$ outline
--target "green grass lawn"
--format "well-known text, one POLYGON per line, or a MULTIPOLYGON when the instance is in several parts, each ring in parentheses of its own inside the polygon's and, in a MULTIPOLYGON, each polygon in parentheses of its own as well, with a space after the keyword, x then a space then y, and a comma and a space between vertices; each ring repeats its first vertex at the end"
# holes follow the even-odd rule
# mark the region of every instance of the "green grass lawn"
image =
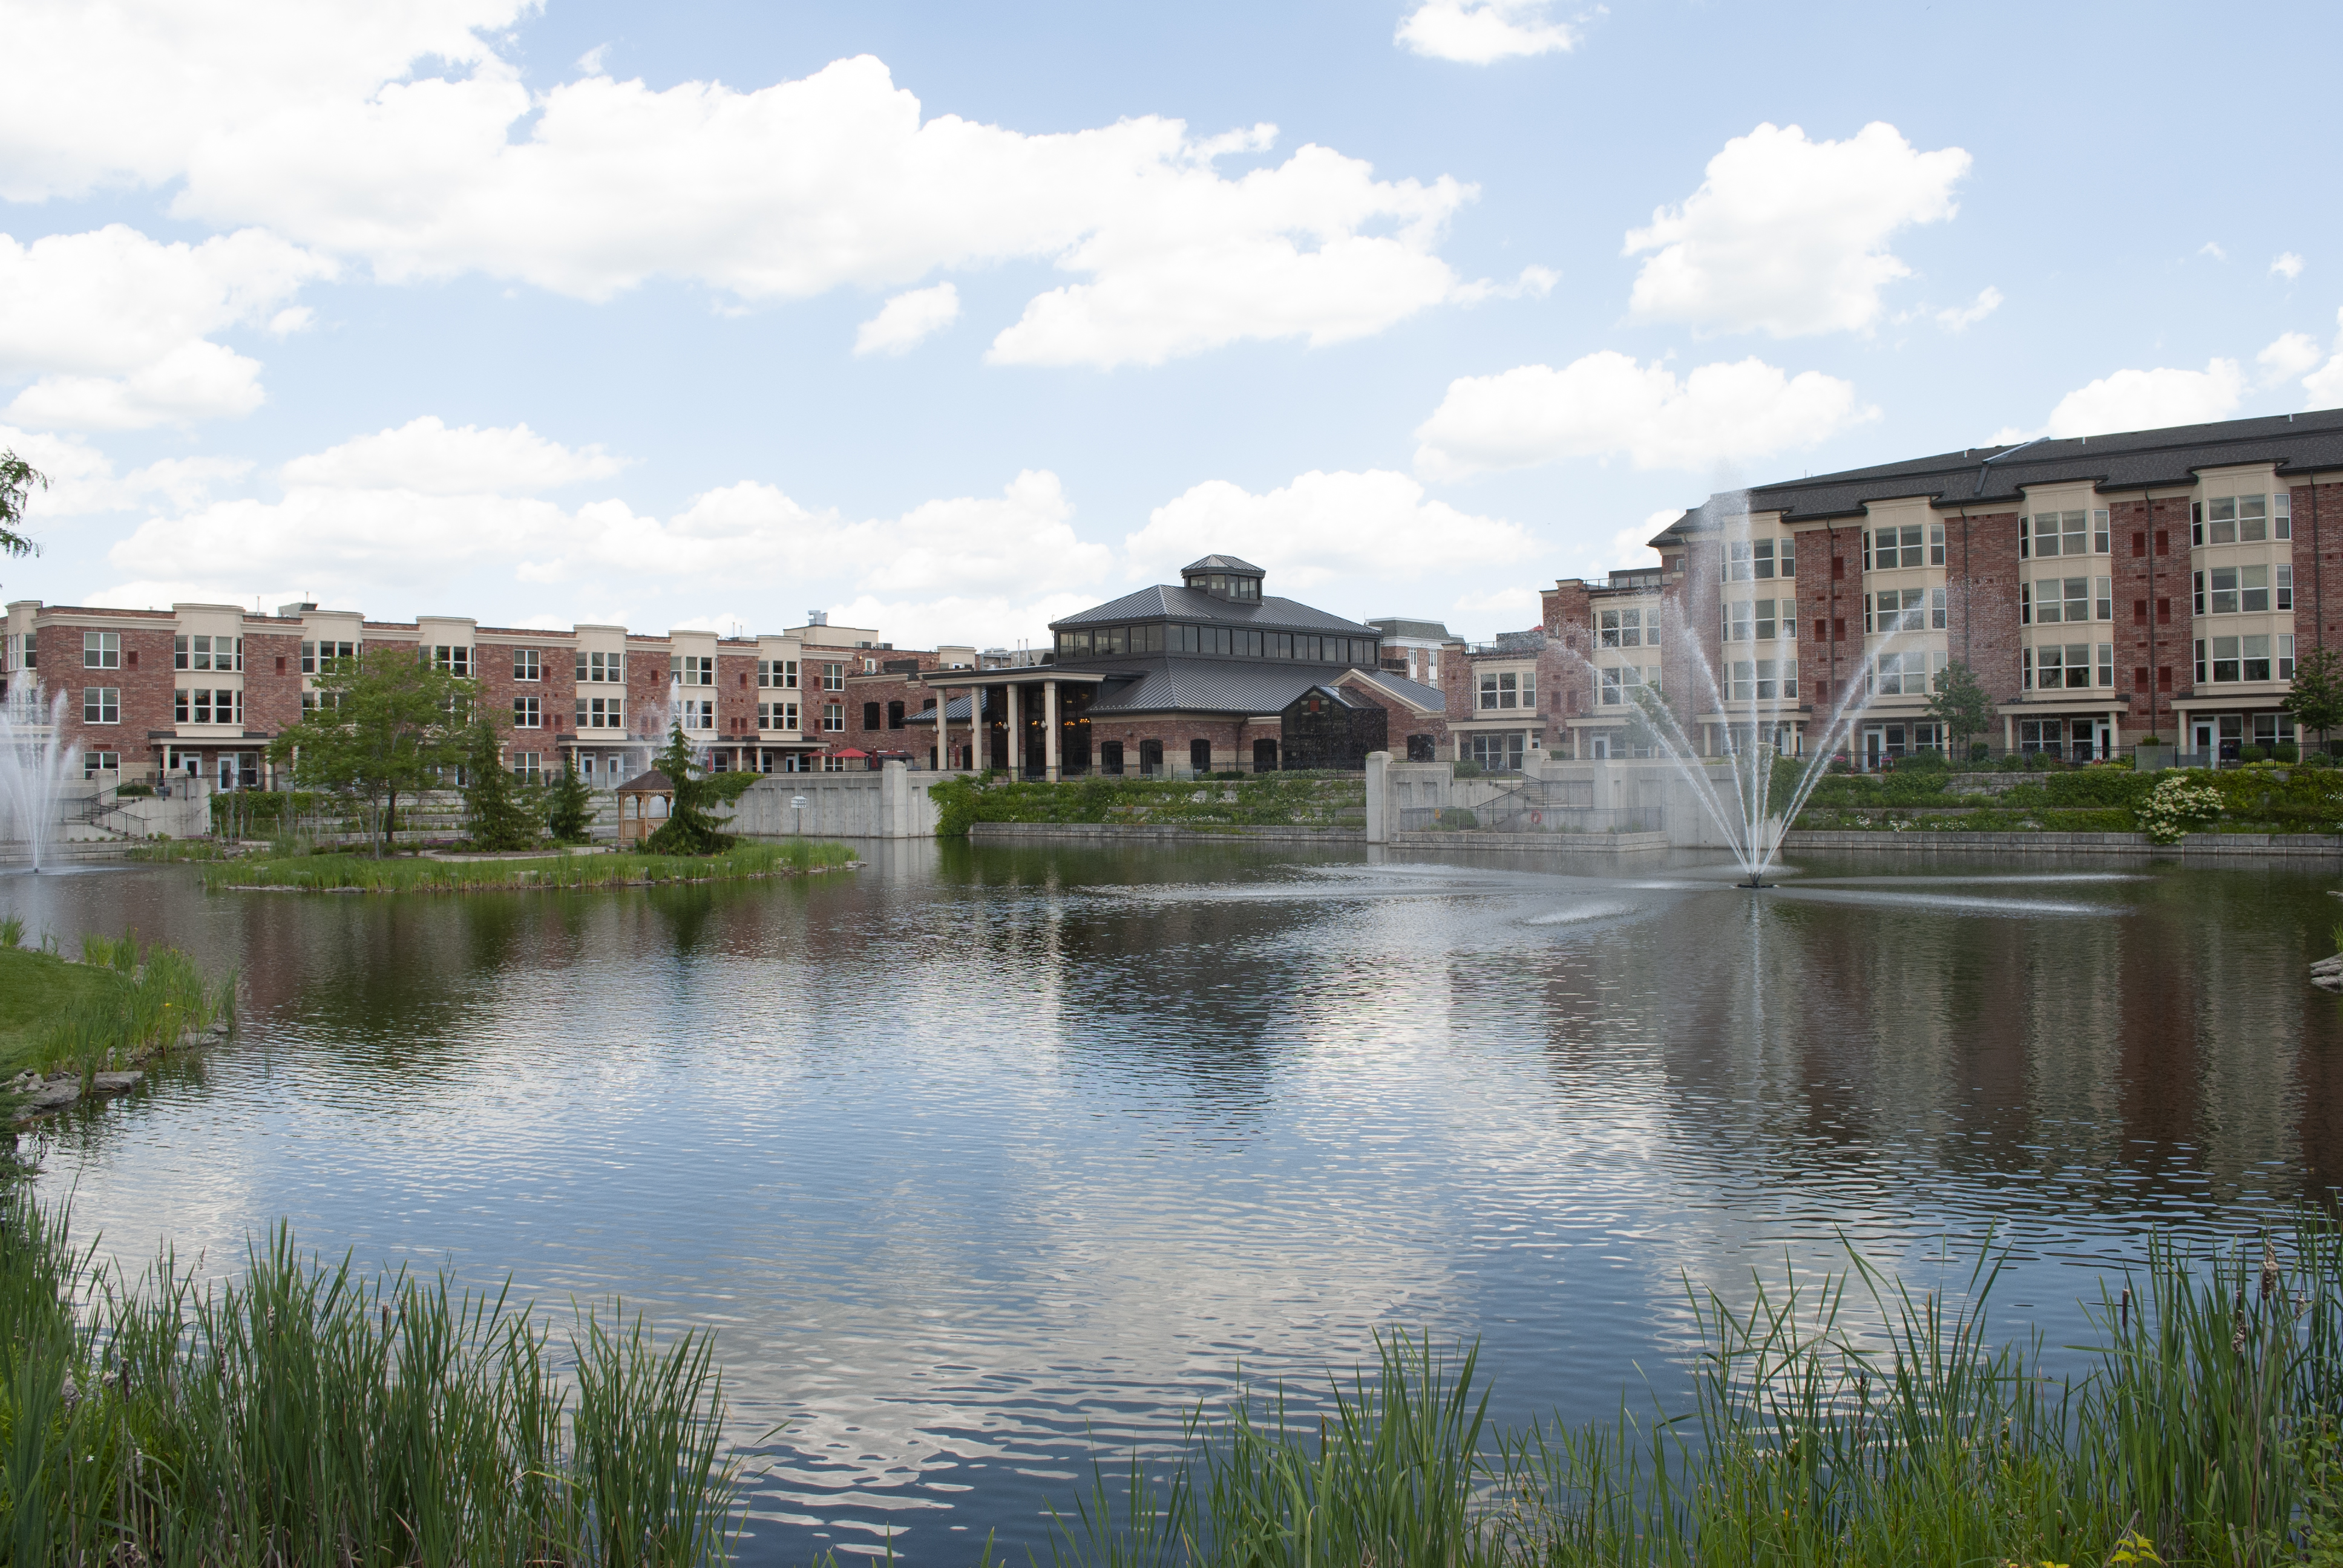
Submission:
POLYGON ((722 880, 794 874, 855 863, 850 847, 825 841, 796 839, 782 843, 746 843, 712 857, 673 857, 628 852, 466 860, 404 856, 377 859, 362 855, 297 855, 207 863, 203 873, 208 889, 278 888, 315 891, 437 892, 549 889, 581 890, 659 883, 722 880))
POLYGON ((67 1012, 75 1004, 116 999, 126 988, 123 977, 109 968, 65 962, 62 958, 28 949, 0 947, 0 1078, 11 1077, 35 1062, 37 1040, 42 1026, 67 1012))

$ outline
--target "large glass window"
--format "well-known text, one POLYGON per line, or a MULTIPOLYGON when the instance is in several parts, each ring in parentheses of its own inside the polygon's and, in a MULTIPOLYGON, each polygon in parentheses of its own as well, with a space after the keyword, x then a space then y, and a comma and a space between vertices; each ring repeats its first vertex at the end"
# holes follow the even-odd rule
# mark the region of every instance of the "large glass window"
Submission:
POLYGON ((799 727, 799 704, 793 701, 761 703, 758 708, 758 723, 760 730, 776 730, 795 731, 799 727))
POLYGON ((623 655, 618 652, 579 651, 575 654, 575 679, 581 683, 611 684, 623 683, 623 655))
POLYGON ((1599 612, 1599 645, 1607 648, 1630 648, 1643 646, 1643 613, 1639 608, 1606 609, 1599 612))
POLYGON ((582 697, 576 703, 576 723, 578 729, 624 729, 624 700, 618 698, 582 697))
POLYGON ((542 679, 542 658, 540 650, 534 648, 513 648, 513 678, 516 681, 537 682, 542 679))
POLYGON ((1725 576, 1728 581, 1768 580, 1795 576, 1795 542, 1791 539, 1764 539, 1727 542, 1725 576))
POLYGON ((84 668, 113 669, 121 668, 121 644, 119 632, 85 631, 84 636, 84 668))
POLYGON ((471 648, 467 645, 435 645, 432 650, 432 662, 436 668, 460 677, 468 678, 471 670, 471 648))
POLYGON ((1483 709, 1535 709, 1535 676, 1534 671, 1516 672, 1485 672, 1481 675, 1479 684, 1479 707, 1483 709))
POLYGON ((232 671, 241 670, 241 638, 205 635, 182 635, 175 638, 175 668, 181 669, 232 671))
POLYGON ((338 660, 355 660, 357 656, 357 644, 348 641, 317 640, 300 643, 301 669, 304 674, 330 673, 338 660))
POLYGON ((825 663, 822 668, 822 689, 826 691, 842 691, 846 667, 841 663, 825 663))
POLYGON ((83 723, 87 724, 118 724, 120 720, 121 693, 119 688, 84 688, 83 703, 83 723))
POLYGON ((2110 553, 2108 510, 2103 508, 2037 512, 2020 518, 2020 556, 2041 558, 2110 553))
POLYGON ((1918 588, 1883 590, 1865 597, 1865 632, 1880 634, 1921 629, 1927 624, 1930 590, 1918 588))
POLYGON ((1916 524, 1867 530, 1864 537, 1865 569, 1881 571, 1944 565, 1945 532, 1942 524, 1916 524))
POLYGON ((516 697, 513 700, 514 724, 516 729, 535 729, 542 727, 542 699, 534 695, 516 697))
POLYGON ((2274 518, 2271 496, 2258 495, 2212 498, 2192 508, 2192 542, 2197 546, 2261 542, 2272 538, 2290 538, 2290 497, 2281 493, 2274 518))

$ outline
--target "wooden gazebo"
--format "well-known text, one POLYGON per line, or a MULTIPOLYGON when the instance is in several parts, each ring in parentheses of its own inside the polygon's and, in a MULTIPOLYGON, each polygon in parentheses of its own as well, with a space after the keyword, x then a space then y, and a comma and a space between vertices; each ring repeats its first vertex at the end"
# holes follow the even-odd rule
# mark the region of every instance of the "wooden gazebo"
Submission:
POLYGON ((621 847, 639 842, 654 833, 671 813, 676 791, 674 783, 661 770, 652 768, 619 787, 616 791, 618 808, 618 839, 621 847), (655 814, 649 809, 652 802, 657 800, 659 809, 655 814))

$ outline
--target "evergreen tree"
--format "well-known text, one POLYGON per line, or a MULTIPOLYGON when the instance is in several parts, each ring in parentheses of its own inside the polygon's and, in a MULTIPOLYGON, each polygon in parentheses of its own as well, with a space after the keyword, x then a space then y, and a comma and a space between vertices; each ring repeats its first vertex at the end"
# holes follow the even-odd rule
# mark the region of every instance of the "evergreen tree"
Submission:
POLYGON ((655 766, 669 780, 674 790, 667 820, 643 844, 652 853, 701 856, 716 854, 730 847, 735 839, 719 829, 711 808, 718 803, 735 799, 757 780, 753 773, 714 775, 698 769, 689 743, 678 721, 672 723, 669 745, 655 759, 655 766))
POLYGON ((574 754, 565 753, 562 772, 547 792, 548 830, 555 840, 566 843, 583 843, 589 838, 592 817, 591 790, 576 770, 574 754))
POLYGON ((532 849, 539 840, 540 826, 533 793, 504 768, 501 738, 494 719, 484 712, 475 719, 465 736, 466 799, 468 838, 473 848, 489 852, 532 849))

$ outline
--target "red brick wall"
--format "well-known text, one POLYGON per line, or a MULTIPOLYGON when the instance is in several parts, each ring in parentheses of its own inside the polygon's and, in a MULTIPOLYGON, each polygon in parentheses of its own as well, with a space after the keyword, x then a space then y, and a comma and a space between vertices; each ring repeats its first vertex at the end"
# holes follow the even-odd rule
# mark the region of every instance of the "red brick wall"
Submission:
POLYGON ((119 751, 126 772, 141 772, 156 764, 159 757, 146 733, 150 730, 173 727, 173 622, 166 618, 153 627, 120 622, 45 626, 36 628, 37 673, 46 699, 65 693, 65 733, 69 741, 85 749, 119 751), (117 630, 122 635, 122 668, 112 670, 85 670, 83 667, 84 629, 117 630), (85 726, 82 721, 84 687, 115 687, 122 691, 120 724, 85 726))
POLYGON ((2178 498, 2113 500, 2109 506, 2115 603, 2114 638, 2117 650, 2117 689, 2130 698, 2130 719, 2144 733, 2152 729, 2170 739, 2174 732, 2170 701, 2193 691, 2191 568, 2189 501, 2178 498), (2138 670, 2147 669, 2153 692, 2139 690, 2138 670))
MULTIPOLYGON (((1984 514, 1938 513, 1946 534, 1947 647, 1949 658, 1966 663, 1997 704, 2017 700, 2021 694, 2019 598, 2018 513, 2012 511, 1984 514)), ((1998 734, 1983 738, 1998 745, 1998 734)))
POLYGON ((2321 646, 2343 650, 2343 483, 2293 486, 2291 497, 2298 656, 2321 646))
POLYGON ((1549 744, 1560 741, 1568 719, 1585 714, 1590 699, 1590 678, 1584 661, 1593 643, 1590 597, 1582 580, 1564 580, 1542 593, 1542 622, 1549 642, 1539 662, 1541 711, 1546 715, 1549 744))
POLYGON ((1857 523, 1797 530, 1798 573, 1796 597, 1800 609, 1797 643, 1802 701, 1810 710, 1809 744, 1820 744, 1823 726, 1844 693, 1844 685, 1860 663, 1863 645, 1861 525, 1857 523))
POLYGON ((247 622, 244 638, 245 665, 245 729, 247 735, 275 737, 300 719, 299 628, 297 624, 277 623, 263 630, 247 622))

